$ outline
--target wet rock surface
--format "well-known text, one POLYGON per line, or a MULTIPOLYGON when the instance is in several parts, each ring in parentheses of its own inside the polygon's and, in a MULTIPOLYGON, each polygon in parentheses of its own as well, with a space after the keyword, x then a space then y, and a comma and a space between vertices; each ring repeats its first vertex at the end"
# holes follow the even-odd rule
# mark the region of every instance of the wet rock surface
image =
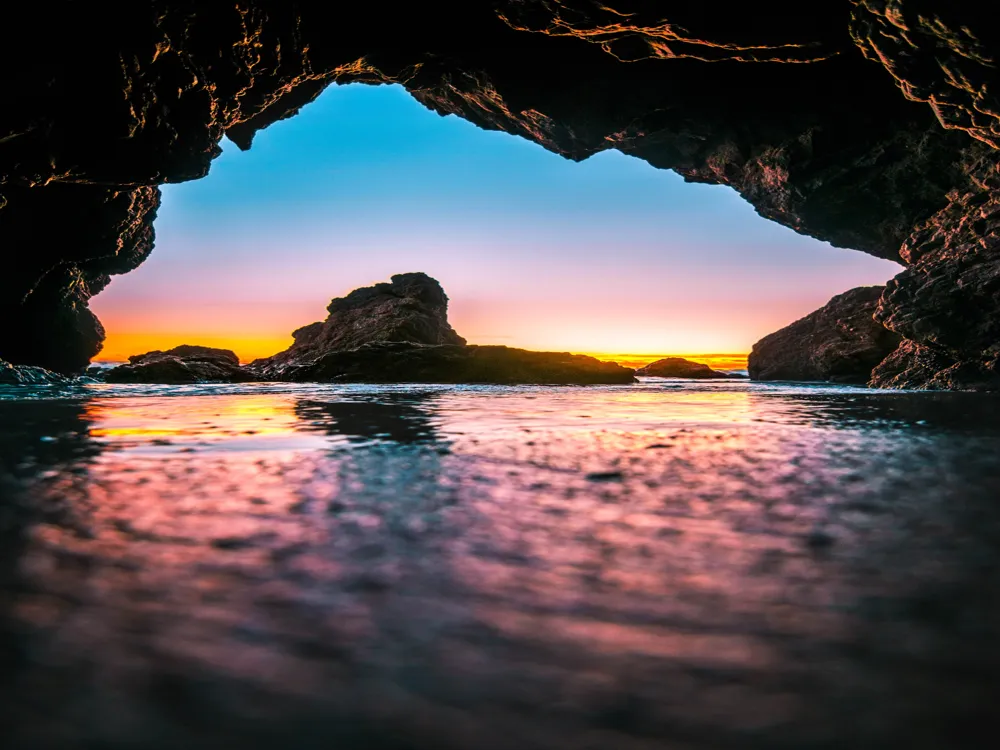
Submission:
POLYGON ((729 374, 714 370, 707 365, 676 357, 671 357, 658 360, 636 370, 636 375, 677 378, 706 379, 721 379, 734 377, 729 374))
MULTIPOLYGON (((388 15, 378 5, 345 7, 256 1, 201 7, 170 0, 124 8, 23 5, 0 32, 0 64, 7 105, 0 115, 0 240, 7 249, 0 281, 0 311, 17 323, 0 331, 0 355, 9 361, 76 373, 100 346, 102 332, 85 304, 111 274, 128 272, 149 253, 158 184, 204 177, 224 135, 246 149, 259 129, 294 114, 332 82, 400 83, 426 107, 518 135, 574 160, 612 147, 695 181, 730 185, 767 218, 837 245, 918 265, 900 288, 923 288, 919 276, 935 279, 935 293, 894 294, 891 327, 911 338, 904 321, 937 318, 936 333, 957 363, 982 360, 981 341, 963 342, 967 322, 999 319, 987 267, 967 295, 961 278, 971 245, 963 240, 932 262, 907 260, 899 249, 935 215, 941 231, 989 241, 980 208, 997 193, 976 164, 995 164, 1000 107, 996 95, 998 37, 987 5, 936 0, 860 0, 824 3, 804 15, 798 3, 774 0, 720 13, 713 6, 666 6, 634 0, 518 0, 398 8, 388 15), (983 195, 972 202, 954 196, 983 195)), ((915 343, 931 344, 917 331, 915 343)))
POLYGON ((68 382, 68 378, 39 367, 16 365, 0 360, 0 385, 34 385, 55 384, 68 382))
POLYGON ((129 357, 129 364, 111 368, 102 374, 102 379, 110 383, 178 384, 211 382, 234 383, 252 382, 260 379, 256 375, 240 365, 237 355, 233 351, 202 346, 182 345, 166 351, 155 351, 129 357))
POLYGON ((824 381, 865 384, 871 380, 873 369, 899 346, 901 337, 873 319, 884 288, 873 286, 857 288, 835 297, 822 308, 757 342, 748 358, 748 370, 751 378, 757 380, 824 381))
POLYGON ((0 517, 0 718, 6 748, 332 747, 425 750, 595 748, 771 748, 908 747, 923 750, 991 748, 1000 660, 995 624, 1000 620, 1000 513, 996 470, 1000 405, 983 394, 911 394, 705 381, 680 391, 649 387, 574 389, 372 389, 293 386, 202 386, 182 397, 159 387, 117 386, 58 400, 0 402, 0 486, 6 491, 0 517))
POLYGON ((996 355, 980 362, 964 360, 958 361, 945 351, 924 346, 911 341, 904 341, 896 350, 874 369, 870 383, 873 387, 897 389, 938 390, 1000 391, 1000 364, 996 355))

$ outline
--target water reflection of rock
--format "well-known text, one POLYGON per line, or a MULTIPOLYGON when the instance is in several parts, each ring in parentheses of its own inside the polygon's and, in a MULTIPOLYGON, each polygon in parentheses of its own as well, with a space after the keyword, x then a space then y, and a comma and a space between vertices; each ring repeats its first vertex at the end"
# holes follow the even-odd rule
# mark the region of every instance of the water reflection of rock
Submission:
POLYGON ((100 452, 100 446, 89 438, 90 423, 85 417, 85 402, 78 400, 0 400, 0 475, 6 475, 8 480, 18 477, 28 477, 49 469, 65 469, 95 456, 100 452))
POLYGON ((394 393, 390 392, 351 400, 322 401, 314 400, 301 400, 296 405, 295 410, 305 429, 320 431, 332 436, 344 436, 350 441, 386 440, 404 444, 434 442, 438 440, 433 404, 437 397, 435 393, 394 393))
POLYGON ((17 714, 11 697, 36 675, 32 654, 39 641, 39 635, 20 615, 17 608, 27 599, 44 599, 50 592, 36 590, 25 570, 38 558, 29 553, 38 529, 47 524, 59 525, 82 537, 86 535, 85 524, 80 523, 77 489, 85 480, 87 464, 101 452, 101 445, 90 438, 90 422, 85 417, 85 402, 78 400, 0 400, 0 666, 0 727, 13 727, 17 714), (63 482, 59 493, 50 493, 39 489, 39 485, 53 479, 63 482))
POLYGON ((755 411, 773 417, 780 410, 782 418, 803 425, 841 429, 900 427, 918 427, 981 433, 994 433, 1000 430, 1000 396, 984 394, 946 392, 892 393, 859 391, 854 393, 799 393, 794 395, 762 392, 749 392, 749 399, 755 411))

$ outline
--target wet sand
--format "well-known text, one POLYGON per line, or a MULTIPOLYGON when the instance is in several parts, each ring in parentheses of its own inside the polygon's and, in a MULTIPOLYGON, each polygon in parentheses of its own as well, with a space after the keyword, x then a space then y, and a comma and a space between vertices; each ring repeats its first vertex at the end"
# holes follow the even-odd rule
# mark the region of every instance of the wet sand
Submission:
POLYGON ((576 388, 231 386, 42 388, 0 391, 0 722, 9 748, 497 748, 987 748, 1000 686, 1000 401, 982 395, 868 392, 855 389, 650 381, 637 386, 576 388))

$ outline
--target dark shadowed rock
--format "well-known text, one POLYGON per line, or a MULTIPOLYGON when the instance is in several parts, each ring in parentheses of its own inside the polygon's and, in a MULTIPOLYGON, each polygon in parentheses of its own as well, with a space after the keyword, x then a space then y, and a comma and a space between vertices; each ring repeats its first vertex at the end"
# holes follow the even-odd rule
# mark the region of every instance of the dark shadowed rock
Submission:
POLYGON ((129 364, 110 369, 103 377, 106 382, 119 383, 177 384, 207 382, 250 382, 260 380, 255 374, 240 366, 238 356, 233 351, 200 346, 182 345, 166 351, 155 351, 129 357, 129 364))
POLYGON ((901 337, 873 319, 883 287, 872 286, 856 288, 835 297, 822 308, 778 331, 763 338, 755 344, 748 360, 749 376, 755 380, 825 381, 859 384, 867 384, 874 368, 899 345, 901 337))
POLYGON ((891 382, 897 387, 939 389, 982 389, 996 380, 996 360, 1000 351, 1000 315, 996 311, 1000 305, 1000 165, 994 155, 970 167, 970 188, 949 193, 949 205, 917 226, 901 248, 901 256, 908 267, 887 284, 874 317, 914 344, 903 348, 872 383, 880 385, 891 382), (899 370, 904 360, 909 364, 899 370), (887 379, 887 372, 897 373, 887 379))
POLYGON ((158 350, 139 355, 129 356, 129 364, 136 365, 150 363, 168 357, 174 357, 186 360, 209 362, 220 365, 239 366, 239 358, 233 351, 224 349, 193 345, 181 345, 165 351, 158 350))
POLYGON ((536 352, 502 346, 426 345, 402 342, 374 342, 354 349, 329 352, 312 361, 285 367, 281 379, 298 382, 433 383, 544 384, 626 384, 634 382, 634 371, 610 362, 603 362, 589 356, 558 352, 536 352))
POLYGON ((349 350, 373 343, 398 342, 427 345, 463 345, 466 341, 452 329, 447 318, 448 299, 439 282, 426 274, 417 272, 393 275, 390 282, 357 289, 342 298, 334 298, 327 307, 329 314, 325 321, 311 324, 293 332, 294 344, 285 351, 268 358, 256 360, 251 366, 265 378, 279 380, 287 368, 302 366, 330 353, 349 350))
POLYGON ((0 385, 38 385, 57 384, 69 382, 67 378, 39 367, 20 365, 13 365, 0 359, 0 385))
POLYGON ((725 373, 714 370, 707 365, 676 357, 669 357, 655 361, 637 370, 636 375, 675 378, 704 379, 723 379, 733 377, 725 373))
POLYGON ((153 222, 159 203, 159 189, 152 187, 118 190, 86 185, 58 185, 42 190, 0 185, 7 204, 0 197, 0 245, 5 250, 0 272, 0 356, 13 363, 38 365, 64 374, 79 374, 102 348, 106 331, 88 306, 89 299, 107 286, 111 276, 135 269, 153 249, 153 222))
POLYGON ((874 369, 870 383, 873 387, 896 389, 1000 391, 1000 358, 995 354, 979 361, 957 360, 946 352, 910 341, 903 341, 898 348, 874 369))

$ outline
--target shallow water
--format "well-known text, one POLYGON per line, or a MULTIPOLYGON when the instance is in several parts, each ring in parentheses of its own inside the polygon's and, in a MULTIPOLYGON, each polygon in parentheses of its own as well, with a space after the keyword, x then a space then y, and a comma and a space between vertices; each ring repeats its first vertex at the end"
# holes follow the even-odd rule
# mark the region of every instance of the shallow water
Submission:
POLYGON ((850 388, 651 380, 630 387, 270 386, 107 386, 0 388, 0 718, 8 747, 166 747, 514 748, 683 748, 993 747, 988 733, 1000 679, 1000 400, 984 395, 874 392, 850 388))

